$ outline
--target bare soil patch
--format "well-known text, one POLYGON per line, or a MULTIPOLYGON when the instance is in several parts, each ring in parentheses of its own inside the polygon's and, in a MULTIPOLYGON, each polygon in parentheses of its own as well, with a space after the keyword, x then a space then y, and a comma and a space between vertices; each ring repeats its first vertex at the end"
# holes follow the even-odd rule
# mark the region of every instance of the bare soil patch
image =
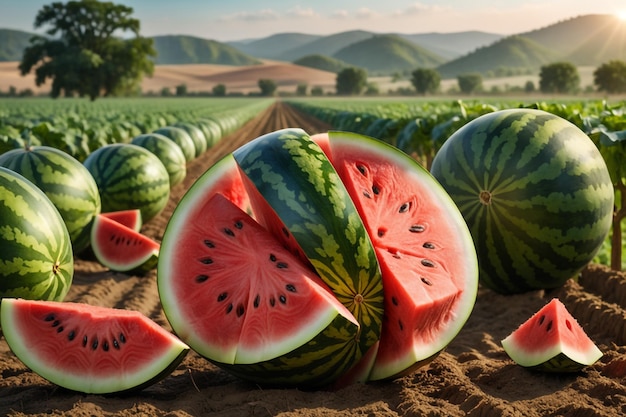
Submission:
MULTIPOLYGON (((190 353, 174 373, 155 385, 130 396, 85 395, 56 387, 27 369, 10 351, 5 341, 0 338, 0 415, 15 416, 252 416, 511 416, 626 416, 626 274, 613 272, 599 265, 589 265, 577 280, 570 280, 561 289, 506 296, 481 288, 473 312, 467 324, 447 349, 427 367, 396 381, 367 384, 356 384, 334 392, 305 392, 293 389, 267 389, 240 381, 214 366, 194 353, 190 353), (568 375, 552 375, 533 372, 515 365, 501 348, 500 341, 553 297, 559 297, 605 354, 600 361, 579 373, 568 375)), ((138 310, 170 330, 159 302, 154 272, 142 277, 115 273, 88 259, 76 259, 76 278, 67 300, 138 310)), ((161 240, 164 228, 176 204, 191 184, 210 166, 222 156, 257 136, 283 127, 302 127, 311 134, 328 130, 328 126, 278 103, 237 131, 226 137, 207 153, 190 164, 186 181, 173 189, 171 200, 162 214, 144 226, 144 233, 161 240)))

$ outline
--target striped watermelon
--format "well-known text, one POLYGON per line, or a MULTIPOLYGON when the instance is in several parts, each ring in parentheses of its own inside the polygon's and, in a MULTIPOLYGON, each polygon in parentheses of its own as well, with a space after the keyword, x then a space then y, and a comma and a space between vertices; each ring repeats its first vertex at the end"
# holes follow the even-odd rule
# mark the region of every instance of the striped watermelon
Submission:
POLYGON ((18 297, 27 299, 62 300, 67 293, 72 282, 74 267, 72 250, 69 234, 58 211, 44 193, 32 183, 19 174, 4 167, 0 167, 0 238, 0 298, 9 297, 18 297))
POLYGON ((181 128, 172 126, 166 126, 153 131, 152 133, 160 134, 168 138, 177 144, 181 149, 185 157, 187 162, 188 162, 196 158, 196 147, 193 140, 185 130, 181 128))
POLYGON ((100 148, 89 155, 84 164, 95 180, 100 194, 103 212, 136 209, 141 211, 142 219, 146 222, 160 213, 166 205, 169 198, 170 190, 169 175, 164 165, 153 153, 142 147, 131 144, 112 144, 100 148))
POLYGON ((502 293, 517 293, 535 289, 555 288, 577 274, 594 256, 607 236, 612 221, 614 192, 611 179, 603 158, 591 140, 573 124, 553 114, 533 109, 509 109, 486 114, 466 124, 449 138, 434 158, 431 171, 456 202, 468 225, 476 245, 480 268, 480 279, 485 286, 502 293))
POLYGON ((180 128, 188 133, 194 144, 196 158, 203 154, 207 149, 207 140, 203 131, 198 127, 190 123, 184 122, 178 122, 172 126, 180 128))
POLYGON ((156 133, 149 133, 134 137, 131 141, 132 144, 146 148, 158 157, 164 165, 169 174, 170 182, 170 187, 174 187, 182 182, 186 176, 186 159, 180 147, 175 142, 160 134, 156 133))
POLYGON ((33 146, 19 149, 15 149, 0 155, 0 165, 8 168, 21 174, 42 190, 59 211, 69 232, 74 252, 78 253, 89 245, 91 224, 101 209, 101 202, 97 186, 90 172, 76 159, 65 152, 58 149, 46 146, 33 146))

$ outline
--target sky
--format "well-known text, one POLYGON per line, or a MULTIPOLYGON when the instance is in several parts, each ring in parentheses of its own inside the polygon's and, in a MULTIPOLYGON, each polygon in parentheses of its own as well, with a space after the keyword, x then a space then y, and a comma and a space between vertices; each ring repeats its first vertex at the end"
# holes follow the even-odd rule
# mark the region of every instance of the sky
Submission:
MULTIPOLYGON (((276 33, 293 32, 320 35, 328 35, 349 30, 360 29, 378 33, 427 33, 432 32, 449 33, 470 30, 476 30, 507 35, 521 33, 550 25, 559 21, 586 14, 609 14, 620 15, 626 23, 626 0, 453 0, 317 0, 313 1, 267 0, 111 0, 115 3, 122 3, 134 9, 133 16, 141 21, 141 35, 150 36, 171 34, 195 36, 224 42, 265 37, 276 33)), ((0 27, 41 33, 33 27, 34 18, 40 8, 54 0, 0 0, 0 27)))

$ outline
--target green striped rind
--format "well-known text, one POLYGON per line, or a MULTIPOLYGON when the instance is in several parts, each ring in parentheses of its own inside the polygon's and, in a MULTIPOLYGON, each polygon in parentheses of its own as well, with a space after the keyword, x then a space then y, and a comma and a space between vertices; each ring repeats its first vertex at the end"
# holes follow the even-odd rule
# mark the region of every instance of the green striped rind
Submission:
POLYGON ((591 140, 573 124, 550 113, 528 109, 512 109, 487 114, 465 125, 448 139, 435 157, 431 171, 455 201, 467 222, 476 245, 479 262, 481 283, 501 293, 514 293, 537 289, 558 287, 573 276, 591 260, 606 237, 612 221, 614 195, 612 183, 604 160, 591 140), (481 191, 490 192, 490 204, 481 203, 481 191))
POLYGON ((207 143, 207 149, 209 149, 217 143, 223 136, 222 129, 218 123, 213 119, 207 118, 196 120, 196 123, 203 132, 205 136, 207 143))
POLYGON ((577 372, 582 370, 583 368, 592 364, 595 362, 583 364, 576 361, 570 358, 566 355, 564 353, 560 353, 554 357, 538 365, 533 366, 529 368, 531 369, 543 372, 559 373, 572 372, 577 372))
POLYGON ((354 337, 356 324, 341 315, 337 315, 322 332, 318 334, 309 342, 294 350, 275 359, 251 364, 227 364, 215 362, 214 363, 240 378, 263 385, 288 386, 306 388, 316 388, 330 386, 354 364, 354 337))
POLYGON ((37 146, 28 148, 16 149, 0 155, 0 165, 17 172, 29 180, 44 192, 60 213, 67 228, 71 239, 74 252, 78 253, 89 245, 91 224, 101 209, 101 202, 97 186, 91 174, 80 162, 70 155, 55 148, 44 146, 37 146))
POLYGON ((58 211, 42 191, 22 176, 1 166, 0 169, 0 244, 0 297, 18 297, 28 299, 63 300, 69 289, 72 282, 74 269, 73 256, 69 234, 58 211))
POLYGON ((159 214, 168 202, 170 190, 169 175, 163 164, 156 156, 146 149, 132 144, 112 144, 100 148, 89 155, 84 164, 93 177, 98 187, 102 204, 102 211, 106 212, 130 209, 140 209, 143 221, 147 221, 159 214))
POLYGON ((131 144, 137 145, 147 149, 160 159, 167 171, 170 179, 170 188, 182 183, 186 175, 186 159, 180 147, 172 140, 158 133, 150 133, 137 136, 131 140, 131 144))
POLYGON ((243 172, 273 209, 323 280, 328 284, 338 298, 354 315, 363 328, 353 348, 352 356, 358 359, 379 340, 382 325, 383 305, 382 277, 374 250, 366 230, 348 193, 336 172, 319 146, 301 129, 286 129, 263 135, 238 149, 232 154, 243 172))
POLYGON ((182 129, 188 133, 194 144, 196 158, 203 154, 207 149, 207 140, 202 130, 198 127, 189 123, 180 122, 173 125, 182 129))
POLYGON ((175 142, 181 149, 185 157, 187 162, 195 159, 196 154, 196 150, 194 142, 187 132, 181 128, 172 126, 168 126, 157 129, 151 133, 157 133, 167 137, 171 140, 175 142))

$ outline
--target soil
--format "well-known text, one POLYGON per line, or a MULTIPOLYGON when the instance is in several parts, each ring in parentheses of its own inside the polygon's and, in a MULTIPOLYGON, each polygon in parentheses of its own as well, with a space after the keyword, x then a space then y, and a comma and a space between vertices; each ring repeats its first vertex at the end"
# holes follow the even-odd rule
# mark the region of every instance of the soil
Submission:
MULTIPOLYGON (((557 290, 532 292, 511 296, 499 295, 487 289, 480 289, 474 310, 466 325, 445 351, 428 366, 397 380, 379 383, 355 384, 336 391, 304 391, 293 389, 268 389, 238 380, 192 352, 172 374, 160 382, 140 392, 124 396, 86 395, 57 387, 27 369, 10 351, 4 339, 0 339, 0 415, 17 416, 284 416, 560 416, 626 416, 626 275, 591 263, 578 277, 557 290), (596 363, 575 374, 547 374, 530 371, 515 364, 502 349, 500 341, 554 297, 560 299, 605 355, 596 363)), ((112 272, 92 260, 77 258, 74 282, 66 300, 119 308, 138 310, 169 330, 169 326, 160 306, 154 271, 145 276, 135 276, 112 272)), ((143 232, 160 241, 169 216, 188 187, 210 166, 222 156, 255 137, 285 127, 301 127, 311 134, 328 130, 328 126, 278 103, 221 141, 203 156, 189 163, 187 180, 172 190, 171 200, 162 214, 144 225, 143 232)))

